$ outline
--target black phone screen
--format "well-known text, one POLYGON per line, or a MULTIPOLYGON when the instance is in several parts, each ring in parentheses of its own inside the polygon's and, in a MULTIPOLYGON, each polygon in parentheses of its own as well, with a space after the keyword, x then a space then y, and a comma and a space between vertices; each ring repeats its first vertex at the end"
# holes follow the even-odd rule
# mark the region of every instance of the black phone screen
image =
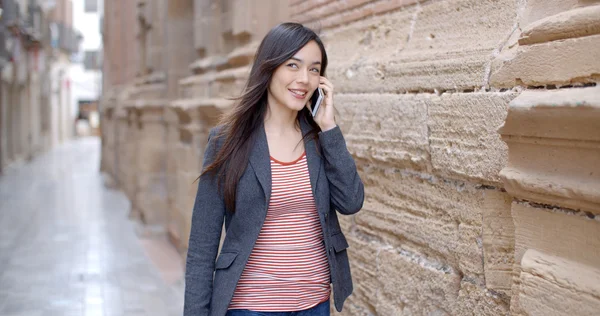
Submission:
POLYGON ((311 110, 312 110, 314 106, 317 101, 319 96, 318 89, 314 91, 310 99, 310 104, 311 110))

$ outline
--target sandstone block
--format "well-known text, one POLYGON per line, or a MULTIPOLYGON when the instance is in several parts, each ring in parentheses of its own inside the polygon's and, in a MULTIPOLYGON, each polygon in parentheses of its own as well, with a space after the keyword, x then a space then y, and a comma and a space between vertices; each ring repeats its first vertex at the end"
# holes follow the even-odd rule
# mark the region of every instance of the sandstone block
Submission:
POLYGON ((352 295, 352 304, 374 310, 378 300, 377 294, 383 285, 378 277, 379 270, 378 255, 381 249, 384 245, 376 241, 365 241, 350 234, 346 234, 350 247, 348 251, 349 253, 354 286, 354 291, 352 295))
POLYGON ((182 170, 178 172, 177 184, 178 190, 177 202, 176 203, 178 209, 182 212, 182 216, 186 217, 191 223, 191 216, 193 211, 193 207, 197 191, 198 183, 195 181, 198 176, 198 174, 182 170))
POLYGON ((460 285, 460 289, 456 300, 452 305, 453 310, 452 315, 487 315, 491 316, 510 315, 509 305, 506 299, 486 289, 471 283, 462 281, 460 285))
POLYGON ((460 276, 452 272, 436 267, 436 263, 430 263, 427 259, 406 251, 388 250, 382 250, 379 256, 379 269, 378 279, 383 285, 379 292, 379 298, 376 309, 378 315, 453 315, 452 308, 452 303, 456 298, 460 288, 460 276))
POLYGON ((371 161, 376 161, 396 166, 413 166, 419 169, 426 169, 428 157, 427 148, 427 102, 426 97, 409 95, 381 94, 341 94, 336 97, 336 107, 340 112, 340 119, 339 124, 344 131, 344 135, 349 149, 354 156, 362 160, 371 161))
POLYGON ((600 270, 598 265, 590 266, 560 257, 553 256, 531 249, 526 251, 521 262, 519 301, 520 305, 517 312, 530 315, 596 315, 600 309, 600 270))
POLYGON ((138 149, 139 151, 137 156, 137 160, 136 164, 137 172, 142 173, 147 173, 152 174, 154 173, 165 172, 166 155, 165 151, 164 144, 155 142, 146 141, 141 143, 138 149))
POLYGON ((146 174, 141 174, 136 177, 138 191, 136 195, 136 206, 143 215, 144 224, 166 226, 168 217, 167 194, 164 175, 146 174))
POLYGON ((600 5, 578 8, 566 11, 535 22, 528 25, 523 30, 519 42, 520 45, 527 45, 565 39, 587 36, 600 33, 600 5))
POLYGON ((493 63, 490 85, 499 88, 511 88, 516 85, 535 86, 555 85, 559 86, 580 83, 598 82, 600 75, 600 62, 598 58, 598 51, 600 51, 600 35, 588 36, 541 43, 532 45, 526 45, 504 52, 495 59, 493 63))
MULTIPOLYGON (((523 28, 537 21, 586 4, 579 0, 528 0, 526 5, 523 9, 523 12, 519 16, 519 25, 523 28)), ((591 4, 595 1, 593 0, 588 2, 591 4)))
POLYGON ((600 215, 600 126, 597 122, 600 118, 600 87, 590 87, 588 88, 566 89, 543 91, 525 91, 510 103, 509 111, 505 123, 499 131, 509 147, 509 159, 507 167, 502 170, 500 174, 507 190, 510 194, 521 199, 587 211, 600 215))
MULTIPOLYGON (((357 22, 362 26, 369 21, 375 25, 372 30, 365 27, 358 28, 356 34, 337 37, 337 29, 328 30, 327 43, 334 49, 338 45, 352 45, 352 49, 339 57, 332 53, 330 76, 341 92, 349 93, 366 92, 393 92, 402 91, 465 90, 484 86, 487 79, 487 67, 493 52, 506 38, 512 31, 514 25, 516 5, 514 1, 492 1, 454 0, 429 2, 422 5, 395 12, 379 17, 357 22), (373 58, 366 47, 377 47, 388 46, 383 50, 373 50, 373 58), (394 30, 393 37, 386 37, 387 29, 394 30), (341 42, 351 40, 348 44, 341 42), (362 42, 356 41, 362 37, 362 42), (353 57, 347 58, 350 53, 353 57)), ((338 30, 343 32, 349 27, 345 26, 338 30)))
POLYGON ((600 267, 600 222, 583 215, 571 215, 558 209, 554 210, 534 207, 522 202, 512 202, 512 215, 515 227, 515 262, 521 262, 526 251, 532 249, 554 256, 560 257, 594 267, 600 267))
POLYGON ((431 162, 436 173, 455 178, 462 178, 498 185, 501 181, 498 174, 506 164, 508 156, 507 147, 501 139, 497 132, 497 128, 503 123, 507 113, 508 103, 517 95, 514 93, 455 93, 438 96, 432 96, 428 105, 428 121, 431 162))
POLYGON ((354 222, 354 215, 346 216, 338 214, 338 220, 340 224, 342 231, 346 234, 351 234, 353 230, 355 225, 354 222))
POLYGON ((342 25, 371 16, 386 13, 390 11, 413 5, 419 1, 413 0, 362 0, 330 1, 324 2, 320 1, 322 5, 317 6, 310 2, 303 6, 298 6, 298 10, 294 13, 294 17, 302 23, 307 23, 310 25, 314 23, 323 28, 330 28, 338 25, 342 25))
POLYGON ((511 207, 512 197, 505 193, 494 190, 485 190, 484 193, 485 200, 483 210, 483 223, 482 232, 486 288, 491 289, 506 294, 510 297, 511 293, 514 259, 514 248, 515 230, 511 213, 511 207))
POLYGON ((366 187, 365 192, 366 198, 363 210, 355 215, 356 230, 371 236, 376 236, 392 247, 400 247, 419 253, 433 261, 437 262, 447 270, 463 274, 483 286, 483 252, 481 248, 481 221, 484 202, 483 192, 468 184, 446 180, 427 175, 395 170, 380 170, 373 167, 360 173, 366 187))

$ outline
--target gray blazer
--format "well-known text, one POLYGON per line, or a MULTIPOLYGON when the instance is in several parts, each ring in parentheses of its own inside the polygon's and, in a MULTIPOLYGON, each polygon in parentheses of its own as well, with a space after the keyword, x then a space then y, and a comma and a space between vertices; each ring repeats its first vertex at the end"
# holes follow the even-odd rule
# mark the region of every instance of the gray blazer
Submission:
MULTIPOLYGON (((184 312, 184 316, 225 316, 238 281, 246 264, 265 219, 271 192, 271 180, 270 159, 267 140, 263 126, 257 132, 248 165, 238 183, 235 213, 226 212, 222 195, 218 191, 215 177, 204 175, 200 177, 193 213, 186 267, 186 278, 184 312), (223 224, 225 220, 226 235, 220 252, 217 259, 217 255, 223 224)), ((352 293, 353 289, 347 252, 348 244, 339 224, 336 210, 342 214, 354 214, 362 208, 364 197, 364 189, 353 159, 347 149, 345 141, 339 127, 318 134, 322 154, 318 155, 316 141, 306 140, 305 145, 310 181, 324 236, 324 241, 330 268, 336 310, 341 312, 344 300, 352 293)), ((205 168, 214 158, 223 140, 215 141, 216 129, 211 129, 203 163, 205 168)), ((310 128, 307 122, 301 120, 302 133, 307 133, 310 128)))

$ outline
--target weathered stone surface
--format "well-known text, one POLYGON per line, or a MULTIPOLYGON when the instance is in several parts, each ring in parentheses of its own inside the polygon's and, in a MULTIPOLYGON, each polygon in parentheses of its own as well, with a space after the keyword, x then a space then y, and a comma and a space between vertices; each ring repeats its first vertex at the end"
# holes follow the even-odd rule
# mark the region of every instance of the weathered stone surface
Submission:
POLYGON ((550 255, 531 249, 524 254, 521 265, 519 300, 520 306, 516 313, 530 315, 534 314, 545 315, 596 315, 600 309, 600 270, 598 265, 591 266, 563 258, 550 255))
POLYGON ((428 157, 427 148, 427 97, 408 95, 382 94, 343 94, 336 97, 336 106, 340 113, 339 124, 345 133, 345 137, 349 149, 357 158, 369 161, 378 161, 397 166, 413 166, 420 169, 426 169, 428 157))
POLYGON ((565 89, 546 91, 526 91, 511 102, 505 125, 499 130, 509 147, 509 159, 507 167, 502 170, 500 174, 508 192, 512 195, 522 199, 553 205, 582 210, 600 214, 600 124, 600 87, 565 89))
POLYGON ((511 93, 466 93, 444 94, 439 97, 432 95, 428 110, 429 144, 432 164, 435 172, 448 177, 468 179, 496 185, 500 183, 499 172, 506 164, 508 154, 507 147, 502 141, 497 132, 497 128, 501 125, 506 116, 508 104, 517 94, 511 93))
POLYGON ((377 238, 394 247, 401 247, 409 251, 422 253, 424 257, 437 262, 446 269, 460 273, 480 284, 483 284, 483 255, 481 247, 481 220, 483 204, 483 192, 472 185, 460 182, 450 181, 424 174, 417 174, 407 171, 391 169, 383 170, 374 167, 360 171, 366 187, 366 198, 363 210, 355 215, 356 227, 358 231, 377 238))
POLYGON ((558 14, 588 4, 593 4, 594 0, 587 1, 575 0, 528 0, 527 3, 519 17, 519 25, 523 28, 531 24, 544 18, 558 14))
POLYGON ((417 254, 405 251, 385 250, 379 254, 380 270, 378 278, 383 285, 379 293, 379 300, 377 306, 377 313, 383 315, 412 315, 417 314, 432 315, 452 315, 451 303, 456 297, 460 289, 460 276, 451 270, 445 270, 435 262, 431 262, 417 254))
POLYGON ((495 190, 485 190, 484 195, 483 218, 482 236, 484 260, 485 282, 486 288, 502 293, 507 294, 509 298, 511 294, 512 279, 513 275, 512 271, 514 264, 514 226, 511 214, 511 207, 512 197, 506 193, 495 190))
POLYGON ((591 266, 600 267, 600 251, 589 251, 600 249, 600 221, 589 218, 583 214, 569 214, 559 209, 553 210, 534 207, 522 202, 513 202, 512 209, 512 214, 515 227, 515 262, 520 263, 527 249, 535 249, 550 255, 557 256, 591 266))
POLYGON ((345 305, 342 315, 418 315, 425 314, 448 315, 461 315, 474 313, 476 315, 508 315, 508 304, 501 298, 482 287, 461 279, 463 277, 455 271, 439 262, 435 261, 421 253, 394 247, 376 240, 367 241, 363 239, 350 236, 348 240, 350 245, 351 268, 355 282, 354 292, 345 305))
POLYGON ((215 75, 215 81, 212 83, 211 88, 210 95, 220 98, 231 98, 240 96, 242 92, 248 78, 251 69, 247 66, 242 67, 230 69, 222 71, 215 75))
POLYGON ((522 261, 527 251, 533 249, 548 255, 558 257, 592 267, 600 267, 600 253, 596 251, 589 251, 589 249, 600 249, 600 222, 589 218, 583 214, 572 214, 560 209, 551 209, 535 207, 523 202, 513 202, 511 211, 515 227, 515 264, 513 271, 517 277, 512 288, 511 312, 517 314, 523 314, 521 308, 521 281, 522 261))
POLYGON ((564 39, 588 36, 600 33, 600 5, 597 6, 578 8, 560 13, 537 21, 528 25, 523 30, 519 42, 520 45, 527 45, 564 39))
POLYGON ((494 293, 472 283, 461 281, 458 297, 453 305, 453 311, 452 315, 510 315, 509 306, 505 299, 494 293))
POLYGON ((342 94, 336 97, 336 106, 340 113, 339 123, 345 133, 345 137, 350 151, 359 159, 372 162, 378 162, 399 167, 410 167, 422 170, 433 170, 438 174, 454 178, 461 178, 495 184, 500 184, 499 171, 506 165, 507 155, 506 146, 497 134, 497 130, 506 116, 507 104, 517 95, 513 93, 467 93, 445 94, 438 96, 431 94, 410 95, 386 94, 342 94))
POLYGON ((555 85, 560 86, 576 83, 592 83, 600 80, 600 62, 598 58, 598 51, 600 51, 600 34, 591 36, 581 37, 530 45, 524 45, 504 52, 495 59, 493 63, 490 85, 497 88, 510 88, 516 85, 535 86, 555 85))
POLYGON ((351 269, 354 282, 354 291, 351 297, 351 304, 368 310, 374 315, 378 299, 378 294, 383 285, 382 281, 378 278, 379 270, 379 263, 378 257, 381 250, 385 246, 376 241, 366 241, 347 233, 346 236, 350 246, 348 252, 351 259, 351 269))
POLYGON ((164 225, 166 230, 166 225, 168 218, 167 197, 166 184, 166 180, 164 172, 154 172, 139 173, 136 178, 137 184, 136 204, 142 215, 143 223, 157 227, 164 225))
POLYGON ((320 1, 307 1, 298 5, 292 9, 292 17, 302 23, 310 25, 316 24, 323 28, 328 28, 343 24, 347 24, 368 17, 385 13, 418 3, 418 1, 414 0, 354 0, 340 1, 322 0, 320 1))
POLYGON ((381 69, 391 58, 395 56, 406 47, 406 40, 409 36, 411 24, 417 9, 412 8, 384 16, 380 19, 369 19, 323 32, 323 39, 328 53, 329 63, 327 75, 336 85, 336 91, 349 93, 368 92, 397 92, 392 85, 382 85, 383 75, 381 69), (403 39, 396 41, 390 42, 393 39, 403 39))
POLYGON ((515 21, 516 1, 486 1, 454 0, 430 2, 369 20, 374 31, 363 25, 368 21, 359 21, 361 26, 356 29, 356 34, 351 35, 346 31, 347 27, 329 30, 326 36, 328 47, 335 47, 349 40, 353 44, 351 53, 354 57, 349 59, 345 53, 338 58, 336 54, 332 54, 330 76, 342 92, 350 93, 365 92, 430 91, 435 89, 450 90, 461 90, 484 86, 486 81, 486 67, 494 50, 501 44, 512 31, 515 21), (376 58, 369 58, 369 52, 363 48, 370 45, 388 47, 380 52, 373 49, 376 58), (396 30, 398 36, 385 38, 386 30, 396 30), (337 32, 347 34, 338 39, 337 32), (363 42, 358 41, 362 36, 363 42))
POLYGON ((343 215, 339 214, 338 218, 342 231, 347 234, 352 232, 354 230, 355 226, 354 219, 354 215, 343 215))

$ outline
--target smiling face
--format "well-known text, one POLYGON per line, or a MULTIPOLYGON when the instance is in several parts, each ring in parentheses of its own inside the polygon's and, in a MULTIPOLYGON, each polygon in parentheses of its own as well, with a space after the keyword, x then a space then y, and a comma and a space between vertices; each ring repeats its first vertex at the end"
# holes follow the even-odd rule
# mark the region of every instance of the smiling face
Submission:
POLYGON ((291 58, 279 66, 274 72, 268 88, 268 98, 269 106, 278 106, 288 108, 299 112, 308 102, 319 85, 321 68, 322 56, 321 51, 318 45, 315 41, 310 41, 291 58))

